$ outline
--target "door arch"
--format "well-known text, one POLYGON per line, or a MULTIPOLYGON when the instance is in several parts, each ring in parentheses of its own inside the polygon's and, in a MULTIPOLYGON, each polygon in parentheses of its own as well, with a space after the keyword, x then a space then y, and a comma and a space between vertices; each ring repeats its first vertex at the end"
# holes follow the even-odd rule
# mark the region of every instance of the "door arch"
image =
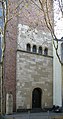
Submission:
POLYGON ((41 108, 41 102, 42 90, 39 88, 35 88, 32 93, 32 108, 41 108))

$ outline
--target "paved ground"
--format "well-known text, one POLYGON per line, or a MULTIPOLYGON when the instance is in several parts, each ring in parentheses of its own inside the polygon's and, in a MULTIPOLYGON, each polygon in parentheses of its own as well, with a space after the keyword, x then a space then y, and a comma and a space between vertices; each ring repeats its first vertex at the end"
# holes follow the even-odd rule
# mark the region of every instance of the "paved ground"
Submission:
POLYGON ((29 113, 18 113, 11 115, 5 115, 4 118, 7 119, 63 119, 63 113, 56 113, 46 112, 42 113, 44 112, 37 113, 33 113, 27 112, 29 113))

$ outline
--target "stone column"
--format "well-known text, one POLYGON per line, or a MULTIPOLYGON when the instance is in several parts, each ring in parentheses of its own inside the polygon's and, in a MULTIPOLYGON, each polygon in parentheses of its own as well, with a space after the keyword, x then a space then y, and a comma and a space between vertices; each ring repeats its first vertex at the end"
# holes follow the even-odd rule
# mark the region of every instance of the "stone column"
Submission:
POLYGON ((53 58, 54 56, 53 61, 53 105, 63 106, 62 105, 62 78, 61 69, 61 65, 56 55, 55 49, 53 47, 53 58))
MULTIPOLYGON (((58 58, 56 54, 56 52, 54 46, 53 47, 53 104, 55 105, 62 106, 62 70, 61 63, 60 63, 58 58)), ((57 39, 61 39, 63 36, 63 21, 62 14, 60 9, 58 0, 54 0, 54 6, 53 4, 54 8, 54 31, 57 38, 57 39)), ((63 42, 59 41, 58 44, 58 54, 61 60, 61 43, 63 42)), ((57 43, 55 40, 55 45, 57 48, 57 43)))

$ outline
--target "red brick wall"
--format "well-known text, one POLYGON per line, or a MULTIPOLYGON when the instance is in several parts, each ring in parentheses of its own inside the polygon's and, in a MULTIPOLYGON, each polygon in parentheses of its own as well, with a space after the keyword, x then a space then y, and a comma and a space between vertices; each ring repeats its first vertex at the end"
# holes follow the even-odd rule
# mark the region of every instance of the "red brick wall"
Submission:
MULTIPOLYGON (((9 15, 8 16, 9 20, 12 16, 13 18, 8 22, 6 32, 6 47, 5 51, 4 66, 4 81, 5 93, 7 93, 12 92, 13 96, 13 104, 14 102, 13 106, 13 110, 16 111, 16 48, 17 34, 17 19, 15 15, 11 16, 13 14, 9 15)), ((11 3, 10 6, 11 10, 8 10, 11 12, 14 7, 15 9, 15 5, 14 0, 13 1, 13 7, 11 3)))

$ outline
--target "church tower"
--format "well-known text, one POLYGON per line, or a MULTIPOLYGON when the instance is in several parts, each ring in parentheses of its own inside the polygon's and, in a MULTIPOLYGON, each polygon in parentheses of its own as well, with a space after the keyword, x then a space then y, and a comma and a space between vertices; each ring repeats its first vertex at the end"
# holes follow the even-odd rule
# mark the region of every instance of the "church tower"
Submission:
MULTIPOLYGON (((35 1, 35 4, 33 1, 29 0, 23 0, 22 2, 17 0, 11 0, 9 8, 9 18, 13 17, 8 23, 7 25, 6 40, 5 59, 4 58, 5 62, 4 73, 5 71, 4 79, 5 97, 4 97, 7 114, 9 113, 11 99, 12 101, 13 111, 24 109, 43 108, 48 108, 52 107, 53 103, 53 54, 52 39, 50 31, 47 28, 46 24, 44 20, 44 15, 42 10, 38 8, 40 7, 40 5, 38 0, 35 1), (16 10, 13 8, 17 8, 16 10), (15 6, 19 5, 18 6, 18 7, 15 6)), ((53 23, 53 11, 52 13, 53 4, 51 0, 49 0, 48 5, 49 3, 49 11, 51 20, 53 23)))
MULTIPOLYGON (((52 42, 52 38, 49 30, 48 30, 44 21, 43 12, 39 10, 37 6, 32 2, 30 0, 29 5, 27 8, 26 7, 26 2, 24 3, 25 5, 25 9, 24 7, 22 10, 21 15, 18 19, 18 28, 17 45, 17 49, 16 66, 16 110, 30 109, 37 108, 48 108, 52 107, 53 103, 53 62, 52 49, 53 51, 52 42), (39 12, 39 16, 38 14, 39 12)), ((50 12, 52 7, 51 0, 50 2, 50 12)), ((20 9, 23 6, 19 6, 19 11, 20 9)), ((38 4, 40 5, 39 2, 38 4)))

